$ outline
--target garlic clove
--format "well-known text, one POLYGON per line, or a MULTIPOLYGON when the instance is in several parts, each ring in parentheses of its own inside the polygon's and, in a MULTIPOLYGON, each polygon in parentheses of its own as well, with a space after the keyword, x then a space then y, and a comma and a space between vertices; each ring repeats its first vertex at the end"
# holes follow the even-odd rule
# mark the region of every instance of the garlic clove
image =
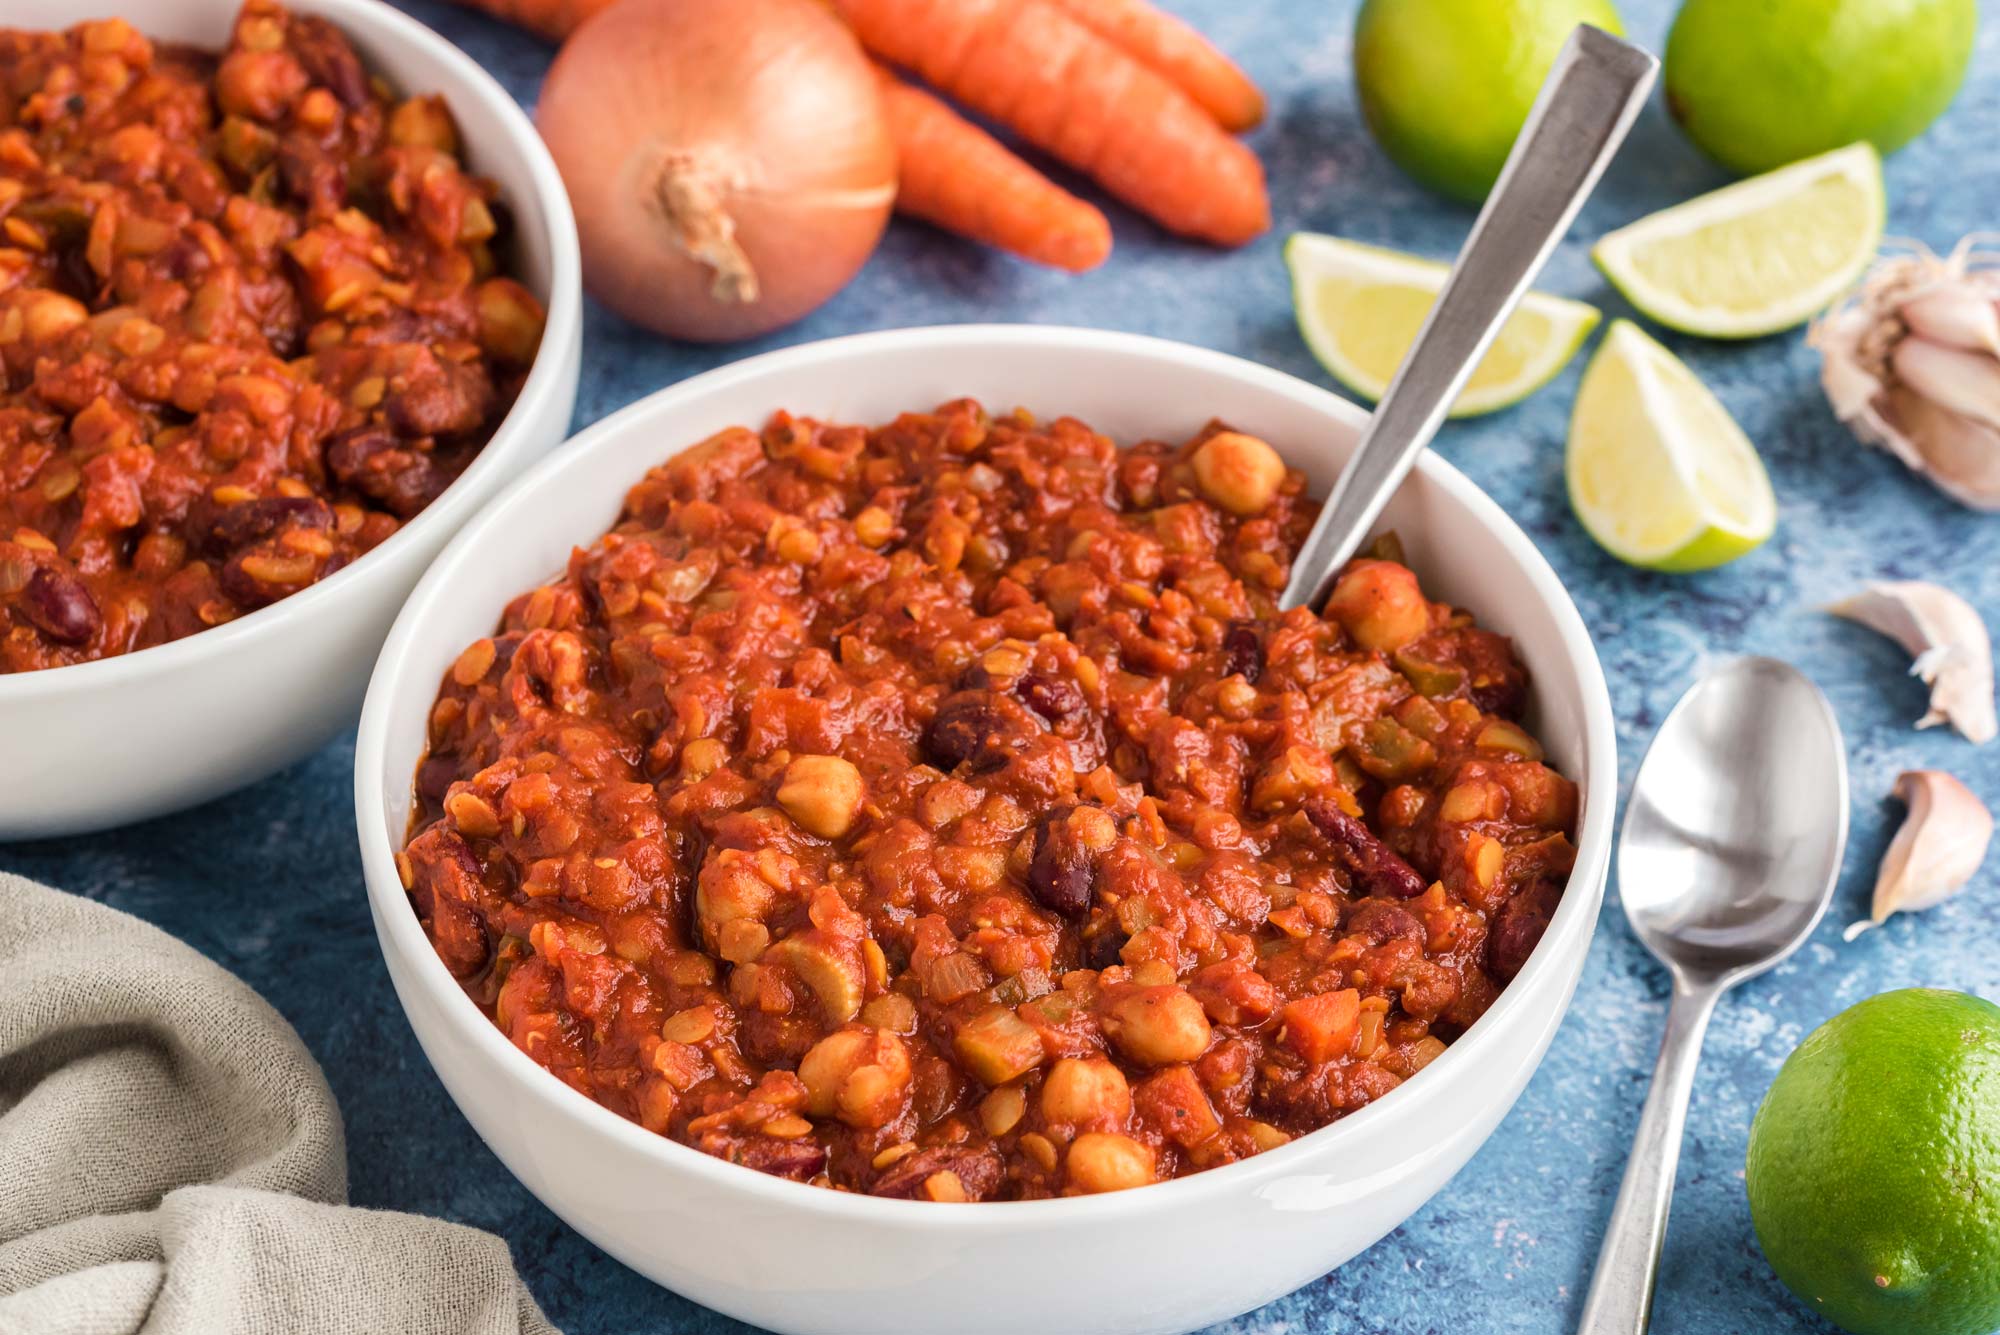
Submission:
POLYGON ((1849 423, 1856 434, 1882 446, 1962 504, 1980 510, 2000 510, 2000 429, 1943 408, 1907 387, 1898 385, 1882 393, 1864 417, 1849 423))
POLYGON ((1948 722, 1975 745, 1990 741, 2000 729, 1996 718, 1990 637, 1978 613, 1958 595, 1938 585, 1915 581, 1871 582, 1862 593, 1829 608, 1835 614, 1857 622, 1893 639, 1915 657, 1911 670, 1931 687, 1930 709, 1916 724, 1920 729, 1948 722))
POLYGON ((1822 354, 1821 382, 1835 414, 1863 443, 1884 448, 1963 505, 2000 511, 2000 254, 1984 248, 1997 238, 1974 233, 1942 259, 1916 243, 1892 243, 1853 291, 1816 321, 1807 341, 1822 354))
POLYGON ((1941 770, 1904 771, 1897 779, 1891 794, 1908 807, 1905 819, 1887 850, 1877 876, 1869 921, 1853 924, 1844 935, 1850 940, 1896 913, 1923 911, 1945 900, 1967 884, 1983 862, 1993 832, 1993 819, 1987 807, 1960 780, 1941 770))
POLYGON ((1961 283, 1941 283, 1918 292, 1899 306, 1899 313, 1913 334, 1937 345, 2000 356, 2000 310, 1986 291, 1961 283))
POLYGON ((1915 336, 1902 339, 1889 358, 1896 379, 1941 407, 1991 425, 2000 426, 2000 359, 1981 353, 1952 348, 1915 336))

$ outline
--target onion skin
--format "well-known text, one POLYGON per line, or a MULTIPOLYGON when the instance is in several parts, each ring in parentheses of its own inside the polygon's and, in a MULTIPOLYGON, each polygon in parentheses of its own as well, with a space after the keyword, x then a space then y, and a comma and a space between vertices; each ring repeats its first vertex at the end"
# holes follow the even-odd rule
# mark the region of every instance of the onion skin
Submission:
POLYGON ((535 119, 564 179, 579 225, 585 285, 599 301, 633 322, 679 340, 721 342, 754 337, 798 320, 843 287, 874 251, 895 199, 896 156, 876 76, 847 27, 815 0, 621 0, 581 26, 561 49, 543 86, 535 119))

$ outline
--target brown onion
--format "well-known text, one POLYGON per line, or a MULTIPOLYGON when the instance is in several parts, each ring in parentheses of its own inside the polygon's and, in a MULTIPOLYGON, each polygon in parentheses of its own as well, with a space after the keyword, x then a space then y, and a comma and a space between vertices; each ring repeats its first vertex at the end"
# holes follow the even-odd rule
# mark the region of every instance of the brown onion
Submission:
POLYGON ((817 307, 847 282, 871 254, 887 221, 895 193, 895 152, 874 72, 847 28, 816 0, 621 0, 579 27, 557 55, 542 89, 535 119, 562 174, 577 215, 586 285, 601 302, 637 323, 676 338, 710 342, 746 338, 789 324, 817 307))

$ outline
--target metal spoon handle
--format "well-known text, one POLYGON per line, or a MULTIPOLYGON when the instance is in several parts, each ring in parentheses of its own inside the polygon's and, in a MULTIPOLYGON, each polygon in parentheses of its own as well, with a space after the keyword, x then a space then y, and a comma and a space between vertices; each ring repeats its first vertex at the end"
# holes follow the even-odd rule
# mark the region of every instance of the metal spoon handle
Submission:
POLYGON ((1362 440, 1299 553, 1280 606, 1317 605, 1432 435, 1494 337, 1543 265, 1627 133, 1651 86, 1659 63, 1649 53, 1588 26, 1579 26, 1566 42, 1434 307, 1371 418, 1362 440))
POLYGON ((1622 1184, 1612 1212, 1578 1329, 1579 1335, 1642 1335, 1648 1329, 1659 1260, 1665 1235, 1688 1108, 1703 1038, 1721 990, 1711 985, 1685 986, 1677 979, 1666 1032, 1622 1184))

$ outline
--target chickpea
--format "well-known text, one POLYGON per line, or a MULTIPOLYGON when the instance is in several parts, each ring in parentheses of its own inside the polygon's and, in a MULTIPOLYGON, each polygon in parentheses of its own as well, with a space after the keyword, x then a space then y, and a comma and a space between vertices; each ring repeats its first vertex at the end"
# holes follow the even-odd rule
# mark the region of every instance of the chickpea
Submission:
POLYGON ((1243 518, 1261 513, 1273 500, 1286 475, 1285 465, 1275 450, 1263 440, 1239 432, 1224 432, 1207 439, 1195 452, 1191 462, 1202 494, 1219 506, 1243 518))
POLYGON ((865 784, 855 766, 840 756, 805 755, 794 758, 786 767, 777 796, 778 804, 805 830, 825 838, 836 840, 850 831, 865 795, 865 784))
POLYGON ((878 506, 870 505, 861 510, 854 518, 853 527, 857 541, 870 548, 880 548, 894 535, 895 521, 888 511, 878 506))
POLYGON ((540 304, 524 287, 509 278, 497 277, 482 283, 475 293, 475 305, 479 321, 479 338, 483 350, 500 361, 515 366, 525 366, 532 362, 544 330, 545 317, 540 304))
POLYGON ((777 540, 776 553, 782 560, 803 566, 810 566, 817 562, 821 554, 821 546, 817 537, 810 529, 801 527, 788 530, 777 540))
POLYGON ((1130 1089, 1124 1074, 1109 1060, 1100 1057, 1059 1059, 1051 1068, 1040 1089, 1040 1107, 1044 1118, 1053 1123, 1123 1125, 1130 1115, 1132 1104, 1130 1089))
POLYGON ((857 1027, 839 1030, 823 1038, 809 1050, 799 1064, 798 1075, 807 1088, 807 1110, 816 1116, 835 1116, 852 1127, 867 1129, 885 1125, 901 1114, 910 1087, 911 1067, 905 1046, 896 1035, 873 1029, 857 1027))
POLYGON ((281 50, 264 51, 238 48, 226 56, 216 72, 215 85, 217 103, 224 113, 266 122, 277 120, 307 88, 309 80, 305 70, 293 56, 281 50))
POLYGON ((432 95, 413 97, 397 105, 389 116, 386 128, 388 139, 394 146, 430 148, 444 153, 458 153, 459 144, 455 123, 443 97, 432 95))
POLYGON ((1078 1137, 1069 1150, 1065 1166, 1070 1184, 1087 1193, 1114 1191, 1145 1185, 1156 1180, 1154 1153, 1146 1145, 1121 1134, 1091 1132, 1078 1137))
POLYGON ((1430 628, 1431 608, 1418 585, 1415 575, 1403 565, 1388 561, 1364 560, 1353 562, 1337 581, 1323 613, 1341 624, 1362 648, 1387 652, 1395 650, 1424 634, 1430 628))
POLYGON ((54 339, 88 320, 88 312, 82 304, 62 294, 43 290, 27 296, 23 316, 23 327, 30 340, 39 343, 54 339))
POLYGON ((716 738, 701 737, 687 743, 682 749, 680 757, 680 778, 690 784, 702 782, 728 762, 728 748, 716 738))
POLYGON ((734 848, 713 851, 698 872, 695 895, 695 917, 704 939, 712 947, 718 943, 722 929, 735 921, 749 922, 761 926, 778 901, 778 887, 760 871, 755 855, 734 848))
POLYGON ((1104 1018, 1106 1031, 1119 1051, 1132 1061, 1151 1067, 1194 1061, 1204 1053, 1211 1036, 1211 1026, 1199 1001, 1178 985, 1161 985, 1137 989, 1117 998, 1104 1018))

